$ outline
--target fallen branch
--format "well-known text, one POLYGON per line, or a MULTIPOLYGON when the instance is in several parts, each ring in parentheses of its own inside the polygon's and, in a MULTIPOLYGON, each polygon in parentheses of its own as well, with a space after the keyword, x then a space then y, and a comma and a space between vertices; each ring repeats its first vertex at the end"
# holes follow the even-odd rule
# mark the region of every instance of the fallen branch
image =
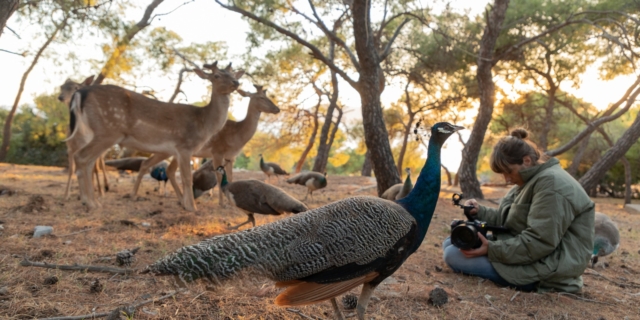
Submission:
POLYGON ((97 318, 106 317, 112 315, 112 314, 117 315, 123 312, 128 314, 133 312, 137 308, 144 305, 154 302, 160 301, 174 296, 184 290, 178 290, 156 299, 150 299, 146 300, 124 307, 119 307, 109 312, 101 313, 94 313, 86 315, 76 316, 65 316, 59 317, 43 318, 39 320, 76 320, 97 318))
POLYGON ((302 317, 306 319, 317 320, 322 318, 312 317, 311 317, 301 312, 300 310, 291 308, 287 308, 286 311, 291 312, 297 314, 302 317))
POLYGON ((583 301, 596 303, 601 304, 610 305, 614 305, 614 304, 606 302, 600 301, 584 298, 574 294, 565 292, 559 292, 558 295, 559 296, 563 295, 571 297, 575 299, 583 301))
POLYGON ((47 263, 33 262, 25 259, 20 262, 20 266, 29 266, 54 269, 65 270, 85 271, 92 272, 99 272, 110 273, 123 274, 127 275, 132 274, 136 271, 133 269, 126 269, 109 267, 101 266, 73 265, 63 265, 51 264, 47 263))
POLYGON ((511 297, 510 302, 512 302, 520 293, 520 291, 518 291, 511 297))
POLYGON ((638 284, 634 282, 629 281, 625 283, 618 282, 603 275, 594 270, 590 269, 588 269, 583 273, 586 275, 590 275, 598 277, 611 282, 622 288, 630 287, 635 288, 640 288, 640 284, 638 284))

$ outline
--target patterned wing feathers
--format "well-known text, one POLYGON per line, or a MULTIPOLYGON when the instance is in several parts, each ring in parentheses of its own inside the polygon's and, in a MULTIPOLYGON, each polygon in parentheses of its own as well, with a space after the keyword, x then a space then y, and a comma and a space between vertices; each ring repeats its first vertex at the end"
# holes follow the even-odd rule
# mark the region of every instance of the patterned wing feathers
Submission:
POLYGON ((369 282, 380 275, 376 272, 370 272, 372 273, 341 282, 323 284, 310 282, 298 281, 279 282, 275 285, 280 287, 287 286, 287 289, 276 297, 275 304, 279 306, 297 306, 311 304, 329 299, 344 293, 360 285, 369 282))

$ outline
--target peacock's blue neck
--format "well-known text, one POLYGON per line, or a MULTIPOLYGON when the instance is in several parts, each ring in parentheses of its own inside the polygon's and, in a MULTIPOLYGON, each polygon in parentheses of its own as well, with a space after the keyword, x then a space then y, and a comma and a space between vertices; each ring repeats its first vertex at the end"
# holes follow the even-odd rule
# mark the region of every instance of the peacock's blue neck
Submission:
POLYGON ((226 172, 223 172, 220 185, 221 188, 225 187, 228 183, 226 172))
POLYGON ((439 196, 441 183, 441 164, 440 155, 442 146, 431 138, 428 149, 428 157, 424 167, 422 169, 414 187, 407 197, 396 201, 402 206, 417 220, 417 226, 418 238, 412 249, 411 247, 411 252, 415 251, 421 244, 426 234, 435 210, 436 204, 439 196))

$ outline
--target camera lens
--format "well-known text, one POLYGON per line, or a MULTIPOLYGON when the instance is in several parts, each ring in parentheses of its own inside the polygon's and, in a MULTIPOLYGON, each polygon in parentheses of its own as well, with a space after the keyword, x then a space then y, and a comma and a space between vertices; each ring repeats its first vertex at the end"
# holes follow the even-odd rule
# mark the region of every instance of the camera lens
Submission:
POLYGON ((467 225, 462 225, 455 227, 452 231, 450 239, 452 244, 457 247, 461 249, 466 250, 473 249, 477 244, 479 239, 477 235, 477 231, 475 227, 467 225))

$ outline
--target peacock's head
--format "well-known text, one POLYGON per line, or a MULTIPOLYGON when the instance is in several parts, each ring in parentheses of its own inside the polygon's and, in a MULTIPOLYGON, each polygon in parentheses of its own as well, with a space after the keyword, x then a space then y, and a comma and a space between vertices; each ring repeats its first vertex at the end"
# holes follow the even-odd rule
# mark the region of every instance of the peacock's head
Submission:
POLYGON ((431 139, 437 141, 441 146, 446 141, 448 137, 452 135, 455 132, 460 130, 465 129, 464 127, 451 124, 447 122, 439 122, 431 127, 431 139))
POLYGON ((225 174, 225 171, 224 166, 220 166, 216 168, 216 172, 217 171, 221 174, 225 174))

